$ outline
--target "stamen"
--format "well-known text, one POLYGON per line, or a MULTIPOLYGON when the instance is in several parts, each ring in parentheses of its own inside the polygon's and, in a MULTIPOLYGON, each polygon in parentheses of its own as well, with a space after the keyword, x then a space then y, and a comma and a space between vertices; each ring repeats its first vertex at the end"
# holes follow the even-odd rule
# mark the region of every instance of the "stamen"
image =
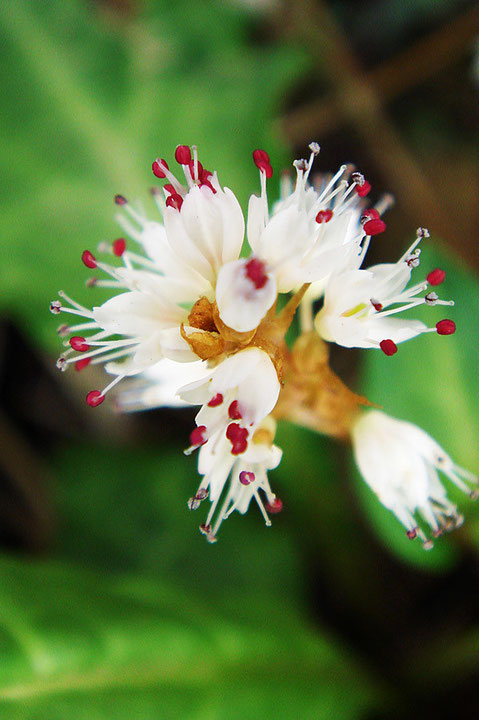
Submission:
POLYGON ((272 178, 273 171, 268 153, 266 151, 259 149, 253 150, 253 160, 255 164, 260 171, 265 174, 267 178, 272 178))
POLYGON ((126 247, 126 240, 123 238, 118 238, 113 242, 112 246, 112 250, 114 254, 118 257, 121 257, 125 251, 126 247))
POLYGON ((247 486, 256 480, 255 475, 253 472, 243 471, 239 473, 239 480, 242 485, 247 486))
POLYGON ((248 445, 247 440, 249 434, 247 429, 242 427, 236 423, 230 423, 227 428, 226 433, 226 438, 231 441, 232 447, 231 454, 238 455, 246 451, 248 445))
POLYGON ((209 495, 208 489, 200 487, 198 491, 195 496, 191 497, 187 502, 188 507, 190 510, 194 510, 198 509, 202 501, 206 499, 209 495))
POLYGON ((234 400, 230 405, 228 409, 228 414, 231 420, 237 420, 242 419, 242 415, 239 409, 239 405, 238 400, 234 400))
POLYGON ((152 163, 152 168, 154 175, 160 179, 162 179, 166 177, 164 169, 168 170, 169 168, 167 162, 163 159, 157 159, 152 163))
POLYGON ((199 447, 206 443, 208 439, 207 434, 207 430, 206 426, 202 425, 197 427, 191 432, 190 437, 190 445, 184 452, 185 456, 190 454, 199 447))
POLYGON ((82 370, 89 365, 91 361, 91 357, 86 357, 84 358, 76 361, 75 364, 75 369, 76 371, 80 371, 82 370))
POLYGON ((100 391, 96 390, 92 390, 87 394, 86 399, 87 404, 91 407, 96 407, 104 401, 105 397, 100 391))
POLYGON ((60 301, 55 300, 51 302, 49 308, 51 313, 54 314, 60 314, 62 309, 62 305, 60 301))
POLYGON ((183 203, 183 199, 179 194, 175 193, 168 196, 165 203, 167 207, 172 207, 177 210, 180 211, 183 203))
POLYGON ((268 280, 268 276, 265 270, 265 265, 262 261, 257 258, 252 257, 246 264, 245 266, 245 274, 251 281, 254 285, 257 290, 262 289, 266 284, 268 280))
POLYGON ((371 189, 371 185, 365 178, 363 174, 358 172, 354 172, 351 177, 354 183, 356 184, 355 187, 357 194, 361 197, 365 197, 369 193, 371 189))
POLYGON ((191 161, 191 151, 189 147, 185 145, 178 145, 175 151, 175 158, 177 162, 181 165, 188 165, 191 161))
POLYGON ((73 350, 80 352, 85 352, 90 349, 90 345, 86 342, 84 337, 79 336, 75 336, 70 339, 69 343, 73 350))
POLYGON ((66 359, 63 355, 58 358, 56 362, 56 366, 60 371, 65 372, 68 368, 67 360, 66 359))
POLYGON ((380 349, 383 351, 385 355, 390 356, 394 355, 397 351, 397 347, 393 340, 389 339, 384 339, 386 340, 382 340, 379 344, 380 349))
POLYGON ((363 226, 365 233, 370 236, 374 236, 383 232, 386 230, 386 224, 381 219, 377 218, 373 218, 366 221, 363 226))
POLYGON ((319 197, 317 203, 320 204, 324 204, 324 200, 326 196, 327 196, 331 189, 345 172, 348 166, 346 165, 342 165, 326 186, 319 197))
POLYGON ((436 268, 428 274, 426 279, 429 284, 433 286, 438 286, 444 281, 446 276, 446 272, 442 269, 436 268))
POLYGON ((119 194, 117 194, 116 196, 115 194, 114 201, 116 205, 123 206, 128 204, 128 203, 127 199, 123 196, 119 194))
POLYGON ((81 257, 82 261, 86 267, 90 269, 94 269, 97 267, 97 263, 96 259, 92 253, 88 250, 83 251, 83 252, 81 257))
POLYGON ((419 227, 416 232, 417 238, 426 238, 430 237, 430 234, 428 229, 423 227, 419 227))
POLYGON ((443 319, 436 324, 436 329, 438 334, 443 335, 447 335, 454 334, 456 330, 456 326, 454 321, 449 319, 443 319))
POLYGON ((280 513, 283 509, 283 504, 279 497, 273 497, 275 498, 265 504, 265 508, 268 512, 272 514, 276 514, 280 513))
POLYGON ((317 214, 315 219, 318 224, 325 223, 329 222, 333 216, 333 212, 332 210, 328 208, 329 209, 319 211, 317 214))

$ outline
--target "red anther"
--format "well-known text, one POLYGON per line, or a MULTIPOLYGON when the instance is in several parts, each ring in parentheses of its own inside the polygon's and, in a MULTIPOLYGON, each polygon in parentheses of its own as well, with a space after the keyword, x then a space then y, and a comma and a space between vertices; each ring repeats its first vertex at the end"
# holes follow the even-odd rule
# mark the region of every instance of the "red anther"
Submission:
POLYGON ((269 156, 267 152, 263 150, 258 149, 253 152, 253 159, 255 164, 260 171, 264 171, 268 179, 273 175, 273 170, 271 165, 269 156))
POLYGON ((229 417, 233 420, 237 420, 242 419, 242 415, 239 409, 239 404, 237 400, 234 400, 230 405, 228 409, 228 413, 229 417))
POLYGON ((199 178, 201 182, 207 182, 209 178, 213 176, 213 173, 205 169, 202 169, 201 173, 199 173, 199 178))
POLYGON ((188 165, 191 161, 191 151, 189 147, 185 145, 178 145, 175 151, 175 158, 178 163, 182 165, 188 165))
POLYGON ((217 393, 216 395, 212 397, 210 401, 207 404, 208 407, 216 407, 222 404, 223 400, 224 399, 222 394, 221 393, 217 393))
POLYGON ((265 507, 266 511, 272 514, 276 514, 281 512, 283 509, 283 505, 282 501, 278 498, 277 497, 270 503, 265 503, 265 507))
POLYGON ((268 280, 268 276, 265 270, 265 265, 262 261, 257 258, 252 257, 246 264, 245 267, 245 272, 247 277, 254 285, 257 290, 262 289, 266 284, 268 280))
POLYGON ((417 536, 417 529, 415 528, 411 528, 413 529, 409 529, 406 533, 407 537, 412 540, 416 538, 417 536))
POLYGON ((97 263, 96 259, 92 253, 88 250, 85 250, 82 254, 81 259, 85 266, 91 269, 93 269, 97 267, 97 263))
POLYGON ((389 339, 384 339, 379 344, 380 348, 384 353, 385 355, 390 356, 394 355, 398 349, 396 345, 393 340, 389 339))
POLYGON ((456 325, 454 321, 449 319, 443 319, 436 324, 436 329, 438 334, 443 335, 450 335, 455 333, 456 329, 456 325))
POLYGON ((69 343, 73 350, 80 352, 85 352, 90 349, 90 345, 86 342, 84 337, 79 336, 75 336, 69 339, 69 343))
POLYGON ((239 479, 240 483, 246 486, 250 484, 255 481, 255 475, 253 472, 243 471, 239 473, 239 479))
POLYGON ((113 242, 112 247, 113 252, 116 256, 121 257, 125 251, 126 247, 126 240, 123 238, 118 238, 113 242))
POLYGON ((361 173, 352 173, 352 179, 356 184, 355 190, 360 197, 364 197, 370 192, 371 188, 370 184, 364 177, 361 173))
POLYGON ((168 183, 163 186, 165 191, 171 194, 177 194, 177 192, 174 186, 173 185, 168 183))
POLYGON ((426 279, 429 284, 433 286, 440 285, 444 280, 446 276, 446 272, 440 268, 436 268, 428 274, 426 279))
POLYGON ((193 447, 199 447, 207 442, 207 435, 206 437, 207 430, 206 426, 202 425, 197 427, 191 432, 190 437, 190 445, 193 447))
POLYGON ((363 211, 361 219, 363 222, 367 220, 374 219, 380 219, 380 215, 376 208, 370 208, 363 211))
POLYGON ((181 210, 181 207, 183 203, 183 199, 180 195, 175 192, 174 194, 169 195, 166 199, 166 203, 165 203, 167 207, 171 207, 179 211, 181 210))
POLYGON ((201 187, 205 186, 208 187, 215 195, 217 191, 216 190, 208 179, 207 179, 199 181, 199 186, 201 187))
POLYGON ((363 227, 367 235, 374 236, 381 233, 385 231, 386 225, 382 219, 374 218, 369 220, 364 223, 363 227))
POLYGON ((247 429, 242 427, 236 423, 230 423, 227 428, 226 433, 226 437, 232 444, 231 454, 238 455, 246 451, 248 443, 247 442, 247 438, 249 434, 247 429))
POLYGON ((379 302, 374 301, 371 297, 370 301, 376 311, 379 312, 383 309, 383 305, 379 302))
POLYGON ((200 532, 205 535, 209 535, 211 533, 211 529, 212 529, 210 524, 201 524, 199 527, 200 532))
POLYGON ((261 149, 257 149, 253 151, 253 159, 255 164, 259 169, 264 164, 270 164, 270 160, 269 156, 267 152, 261 149))
POLYGON ((158 159, 153 162, 152 166, 152 170, 155 176, 161 179, 166 177, 164 170, 161 168, 169 169, 168 165, 164 159, 158 159))
POLYGON ((119 194, 117 194, 116 196, 115 194, 114 200, 115 204, 119 205, 123 205, 127 204, 127 199, 123 196, 119 194))
POLYGON ((82 370, 89 365, 91 361, 90 357, 86 358, 85 358, 78 360, 75 364, 75 368, 78 372, 82 370))
POLYGON ((315 219, 318 224, 325 223, 329 222, 333 216, 333 212, 332 210, 328 208, 329 209, 319 211, 315 219))
MULTIPOLYGON (((203 168, 202 164, 198 161, 197 162, 197 177, 201 182, 203 172, 203 168)), ((188 164, 190 172, 193 178, 195 178, 195 167, 194 160, 191 160, 188 164)))
POLYGON ((105 397, 99 390, 92 390, 87 394, 86 399, 87 404, 91 407, 96 407, 104 401, 105 397))
POLYGON ((272 177, 273 173, 273 170, 271 165, 269 164, 265 164, 260 168, 262 172, 263 171, 268 179, 272 177))

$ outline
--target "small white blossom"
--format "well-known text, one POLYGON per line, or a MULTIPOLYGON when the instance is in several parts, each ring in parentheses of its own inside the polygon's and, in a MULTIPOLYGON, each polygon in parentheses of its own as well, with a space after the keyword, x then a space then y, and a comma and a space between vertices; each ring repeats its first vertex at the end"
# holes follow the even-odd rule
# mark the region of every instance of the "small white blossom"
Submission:
MULTIPOLYGON (((217 431, 201 448, 199 453, 198 470, 203 477, 196 493, 187 503, 191 510, 197 510, 202 501, 208 498, 211 503, 205 522, 200 525, 200 529, 209 542, 215 542, 220 525, 234 510, 244 514, 248 509, 251 501, 254 497, 267 526, 272 525, 267 513, 279 513, 282 508, 282 503, 271 490, 267 475, 268 470, 276 468, 281 461, 282 451, 271 442, 257 441, 254 436, 244 452, 238 456, 232 455, 230 445, 223 432, 217 431)), ((275 431, 275 422, 271 417, 267 417, 258 425, 257 430, 272 438, 275 431)))
POLYGON ((412 269, 419 264, 419 253, 415 249, 423 235, 418 230, 418 238, 397 263, 375 265, 366 270, 355 270, 333 275, 326 286, 323 306, 315 319, 315 327, 323 339, 348 347, 371 348, 380 348, 389 356, 396 352, 396 345, 425 332, 437 332, 441 334, 452 334, 456 328, 451 320, 440 321, 431 329, 421 321, 394 317, 399 313, 423 305, 454 305, 452 301, 439 300, 436 293, 428 292, 424 297, 417 297, 432 285, 439 285, 437 271, 433 271, 420 283, 407 287, 411 277, 412 269))
POLYGON ((418 524, 418 517, 431 528, 433 535, 436 536, 461 524, 463 519, 454 503, 448 499, 446 490, 439 479, 439 472, 443 473, 450 481, 473 498, 477 497, 477 491, 470 488, 469 484, 478 483, 478 478, 466 470, 456 465, 443 449, 423 430, 411 423, 391 418, 381 411, 373 410, 360 415, 352 428, 352 438, 356 462, 365 481, 377 495, 384 506, 391 510, 405 527, 409 538, 421 537, 427 549, 433 545, 426 537, 418 524))
MULTIPOLYGON (((315 295, 319 294, 320 283, 332 274, 351 267, 359 267, 366 250, 368 233, 367 223, 361 223, 365 180, 359 173, 353 174, 351 183, 347 180, 351 167, 344 164, 335 175, 318 184, 318 190, 309 185, 308 181, 315 156, 319 153, 319 146, 312 142, 310 159, 294 161, 297 177, 294 189, 283 182, 283 199, 273 207, 273 214, 269 216, 266 188, 265 156, 261 155, 255 159, 261 171, 262 192, 260 197, 252 195, 249 202, 247 232, 249 243, 254 252, 268 264, 270 271, 275 273, 279 291, 288 292, 306 282, 317 283, 315 295)), ((382 231, 377 228, 371 234, 382 231)))

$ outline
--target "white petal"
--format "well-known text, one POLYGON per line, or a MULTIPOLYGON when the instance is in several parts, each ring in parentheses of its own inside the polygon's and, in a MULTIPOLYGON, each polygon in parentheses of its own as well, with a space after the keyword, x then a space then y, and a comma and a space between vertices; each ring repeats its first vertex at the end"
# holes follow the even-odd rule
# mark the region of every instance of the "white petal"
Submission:
POLYGON ((260 289, 247 275, 247 267, 250 262, 258 262, 250 258, 237 260, 223 266, 219 273, 216 288, 216 300, 221 320, 229 327, 239 332, 246 332, 256 328, 273 304, 277 296, 276 280, 271 273, 265 273, 266 281, 260 289))
POLYGON ((152 333, 161 328, 181 323, 185 317, 186 311, 169 302, 165 298, 148 295, 137 291, 118 294, 106 302, 101 306, 93 308, 93 316, 98 325, 112 333, 130 336, 140 336, 152 333))

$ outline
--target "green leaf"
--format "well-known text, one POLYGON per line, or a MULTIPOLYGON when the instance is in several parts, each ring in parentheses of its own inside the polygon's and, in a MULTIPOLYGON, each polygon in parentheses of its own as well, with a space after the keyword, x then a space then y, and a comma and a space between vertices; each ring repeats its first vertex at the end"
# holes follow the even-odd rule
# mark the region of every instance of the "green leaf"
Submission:
MULTIPOLYGON (((419 317, 431 327, 444 316, 453 319, 457 326, 457 334, 450 336, 439 336, 434 333, 424 335, 400 345, 396 355, 388 358, 378 351, 364 351, 361 390, 371 401, 383 407, 388 414, 418 424, 441 444, 457 464, 477 472, 479 468, 479 456, 477 442, 477 428, 479 424, 479 409, 477 401, 479 381, 475 360, 479 341, 479 328, 476 320, 479 312, 479 299, 477 279, 448 254, 434 247, 432 238, 423 243, 420 267, 414 271, 418 282, 433 268, 440 267, 447 271, 446 281, 437 290, 441 298, 455 300, 455 308, 437 306, 409 312, 409 316, 419 317)), ((467 541, 472 516, 477 515, 478 509, 464 494, 445 480, 451 498, 458 502, 467 519, 464 528, 438 540, 432 552, 424 552, 417 542, 407 542, 401 525, 380 503, 362 481, 358 480, 360 497, 373 526, 392 552, 410 562, 432 569, 441 569, 451 565, 457 557, 456 541, 467 541)))
MULTIPOLYGON (((204 521, 210 505, 208 500, 195 512, 188 511, 187 500, 196 492, 199 482, 196 457, 184 457, 179 441, 159 442, 153 447, 106 447, 99 444, 81 445, 67 444, 53 458, 53 470, 60 480, 56 489, 58 524, 57 557, 90 567, 141 574, 145 576, 175 578, 181 585, 206 594, 213 592, 218 602, 227 605, 235 595, 245 591, 278 594, 290 601, 300 596, 302 583, 293 536, 283 515, 274 516, 272 528, 266 527, 255 502, 245 516, 235 513, 221 526, 217 544, 209 545, 197 528, 204 521)), ((260 596, 256 602, 264 608, 260 596)))
POLYGON ((355 719, 379 704, 384 693, 373 686, 366 674, 344 649, 305 625, 281 602, 281 615, 261 616, 258 626, 244 619, 241 599, 225 614, 218 612, 207 596, 199 600, 166 582, 150 583, 129 578, 72 571, 61 564, 17 562, 4 557, 0 571, 0 645, 3 653, 0 674, 0 719, 40 720, 131 718, 146 720, 167 717, 194 720, 206 718, 230 719, 276 717, 294 720, 299 717, 355 719))

